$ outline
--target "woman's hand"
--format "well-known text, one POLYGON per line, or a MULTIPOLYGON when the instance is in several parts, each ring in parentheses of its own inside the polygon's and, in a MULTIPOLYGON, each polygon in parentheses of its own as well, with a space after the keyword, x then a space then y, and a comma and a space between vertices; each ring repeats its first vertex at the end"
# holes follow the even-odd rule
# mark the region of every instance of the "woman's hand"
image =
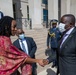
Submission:
POLYGON ((46 59, 38 59, 38 64, 43 67, 48 64, 48 60, 46 59))
POLYGON ((37 63, 41 66, 43 67, 49 63, 47 59, 37 59, 27 58, 26 60, 25 58, 25 63, 29 63, 29 64, 33 63, 37 63))

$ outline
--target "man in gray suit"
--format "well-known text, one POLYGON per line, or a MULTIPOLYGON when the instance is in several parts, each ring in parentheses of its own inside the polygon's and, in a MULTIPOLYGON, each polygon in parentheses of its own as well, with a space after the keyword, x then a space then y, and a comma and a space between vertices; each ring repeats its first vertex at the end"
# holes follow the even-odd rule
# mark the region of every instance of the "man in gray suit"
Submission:
POLYGON ((71 14, 66 14, 62 16, 61 19, 59 26, 60 31, 62 27, 63 32, 64 31, 65 32, 63 36, 62 35, 62 40, 59 47, 58 51, 59 61, 59 69, 60 75, 76 75, 76 33, 75 20, 75 16, 71 14))
MULTIPOLYGON (((57 61, 58 59, 58 64, 57 75, 58 75, 59 71, 60 73, 60 75, 76 75, 76 33, 75 20, 75 16, 71 14, 66 14, 62 16, 61 19, 59 26, 58 24, 59 29, 63 34, 59 44, 58 52, 57 59, 58 57, 57 61)), ((49 62, 51 62, 50 58, 48 58, 49 62)))

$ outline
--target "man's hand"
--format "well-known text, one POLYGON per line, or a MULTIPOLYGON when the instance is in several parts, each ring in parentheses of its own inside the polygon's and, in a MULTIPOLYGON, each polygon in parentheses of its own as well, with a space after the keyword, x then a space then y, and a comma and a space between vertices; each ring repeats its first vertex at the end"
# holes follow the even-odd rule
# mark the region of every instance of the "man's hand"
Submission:
POLYGON ((47 59, 43 59, 44 66, 48 64, 49 62, 47 59))
POLYGON ((43 67, 49 63, 47 59, 39 59, 38 62, 39 65, 43 67))

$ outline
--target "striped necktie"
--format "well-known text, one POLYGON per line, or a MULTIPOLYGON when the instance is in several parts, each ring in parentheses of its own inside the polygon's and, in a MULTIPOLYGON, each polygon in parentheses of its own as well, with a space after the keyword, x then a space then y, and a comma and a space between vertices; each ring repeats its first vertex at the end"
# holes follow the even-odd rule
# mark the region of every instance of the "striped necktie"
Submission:
POLYGON ((64 34, 64 35, 61 40, 61 43, 60 47, 61 49, 62 45, 66 39, 64 38, 69 34, 64 34))
POLYGON ((27 53, 25 46, 22 40, 21 41, 22 47, 24 52, 27 53))

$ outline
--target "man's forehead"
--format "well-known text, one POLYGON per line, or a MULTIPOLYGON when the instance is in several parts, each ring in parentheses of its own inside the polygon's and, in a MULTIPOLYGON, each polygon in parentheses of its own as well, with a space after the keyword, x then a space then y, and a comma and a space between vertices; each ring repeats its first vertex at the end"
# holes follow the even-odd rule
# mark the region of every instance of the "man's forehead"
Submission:
POLYGON ((72 17, 70 16, 64 16, 60 19, 62 20, 63 19, 70 19, 72 17))
POLYGON ((63 16, 61 19, 61 21, 66 20, 68 20, 70 18, 66 16, 63 16))

